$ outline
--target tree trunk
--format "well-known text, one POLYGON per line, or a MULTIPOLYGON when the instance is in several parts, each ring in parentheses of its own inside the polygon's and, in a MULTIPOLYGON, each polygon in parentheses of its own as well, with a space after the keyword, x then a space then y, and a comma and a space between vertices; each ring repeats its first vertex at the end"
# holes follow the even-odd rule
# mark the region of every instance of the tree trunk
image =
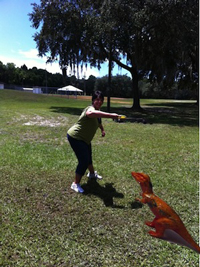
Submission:
POLYGON ((133 98, 133 104, 132 109, 137 110, 141 110, 140 101, 139 91, 138 82, 138 76, 137 69, 133 67, 131 72, 132 78, 132 82, 133 98))
POLYGON ((107 96, 107 112, 110 112, 110 97, 111 83, 111 60, 109 60, 109 66, 108 81, 107 96))
POLYGON ((63 81, 63 85, 66 86, 67 84, 67 72, 66 67, 63 67, 62 69, 63 81))
POLYGON ((110 99, 111 83, 112 67, 111 51, 111 44, 110 47, 109 56, 109 60, 108 75, 108 81, 107 96, 107 112, 110 112, 110 99))

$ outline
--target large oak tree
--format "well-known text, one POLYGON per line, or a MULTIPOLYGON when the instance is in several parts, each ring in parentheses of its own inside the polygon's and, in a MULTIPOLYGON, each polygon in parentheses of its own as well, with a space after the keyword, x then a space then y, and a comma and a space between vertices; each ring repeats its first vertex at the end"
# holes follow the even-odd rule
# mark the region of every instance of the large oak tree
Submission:
POLYGON ((120 67, 125 69, 130 72, 132 79, 133 101, 133 109, 140 109, 140 99, 138 85, 138 79, 142 76, 146 75, 158 83, 164 82, 171 85, 175 79, 179 78, 177 74, 184 77, 190 69, 190 75, 196 72, 198 67, 197 60, 198 42, 197 38, 198 28, 198 18, 197 1, 191 0, 142 0, 103 0, 41 0, 40 5, 33 4, 33 11, 30 15, 32 26, 38 30, 34 36, 39 52, 39 56, 49 55, 49 63, 57 59, 62 69, 65 77, 67 67, 74 69, 81 65, 89 63, 100 68, 101 64, 107 60, 109 60, 111 68, 115 62, 120 67))

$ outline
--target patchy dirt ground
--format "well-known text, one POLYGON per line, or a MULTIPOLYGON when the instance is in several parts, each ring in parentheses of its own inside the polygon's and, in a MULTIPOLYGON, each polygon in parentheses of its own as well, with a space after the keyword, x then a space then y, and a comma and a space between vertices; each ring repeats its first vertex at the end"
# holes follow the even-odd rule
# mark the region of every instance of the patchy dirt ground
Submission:
POLYGON ((34 116, 30 118, 25 116, 23 116, 23 120, 26 119, 27 121, 28 122, 24 122, 23 125, 30 126, 34 125, 41 126, 54 127, 61 126, 65 126, 68 120, 66 117, 59 116, 58 118, 51 118, 47 119, 41 116, 37 115, 34 116))

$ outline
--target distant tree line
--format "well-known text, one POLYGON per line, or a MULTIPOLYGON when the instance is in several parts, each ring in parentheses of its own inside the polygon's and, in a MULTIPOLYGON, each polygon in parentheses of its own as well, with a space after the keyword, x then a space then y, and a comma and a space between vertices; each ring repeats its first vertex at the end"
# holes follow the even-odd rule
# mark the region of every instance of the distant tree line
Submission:
POLYGON ((14 63, 7 63, 5 66, 0 60, 0 82, 2 82, 6 84, 12 84, 21 85, 22 87, 41 86, 45 86, 47 85, 53 87, 59 87, 63 85, 62 80, 62 75, 58 73, 54 74, 50 73, 47 71, 43 69, 39 69, 35 67, 28 69, 26 65, 24 65, 20 67, 16 67, 14 63))
MULTIPOLYGON (((0 83, 5 83, 5 89, 8 84, 10 89, 15 87, 20 88, 32 87, 36 86, 46 88, 45 93, 56 93, 58 88, 60 88, 66 85, 73 85, 83 90, 85 95, 92 95, 94 90, 101 90, 107 97, 108 81, 108 76, 97 78, 91 74, 88 79, 77 79, 75 75, 68 77, 68 76, 63 79, 63 75, 59 73, 53 74, 44 69, 39 69, 35 67, 28 69, 25 64, 20 67, 16 67, 14 63, 7 63, 5 66, 0 60, 0 83)), ((168 90, 152 81, 150 77, 142 76, 139 82, 139 89, 141 98, 168 98, 175 99, 196 99, 197 95, 198 86, 197 81, 192 83, 190 79, 180 80, 174 83, 168 90)), ((132 98, 132 82, 131 78, 126 75, 117 75, 112 77, 110 96, 115 97, 132 98)))
MULTIPOLYGON (((5 87, 9 85, 9 87, 15 86, 19 88, 23 88, 36 86, 45 88, 46 86, 48 92, 56 92, 56 88, 60 88, 66 85, 73 85, 83 90, 86 95, 92 95, 94 90, 102 90, 106 96, 107 86, 107 77, 97 78, 92 75, 87 79, 77 79, 75 75, 68 77, 68 76, 63 79, 63 75, 59 73, 53 74, 44 69, 39 69, 35 67, 28 69, 25 64, 20 67, 16 67, 14 63, 7 63, 5 66, 0 60, 0 83, 4 83, 5 87), (55 88, 54 91, 49 88, 55 88)), ((126 76, 117 76, 113 78, 113 85, 112 96, 125 97, 131 97, 131 79, 126 76)))

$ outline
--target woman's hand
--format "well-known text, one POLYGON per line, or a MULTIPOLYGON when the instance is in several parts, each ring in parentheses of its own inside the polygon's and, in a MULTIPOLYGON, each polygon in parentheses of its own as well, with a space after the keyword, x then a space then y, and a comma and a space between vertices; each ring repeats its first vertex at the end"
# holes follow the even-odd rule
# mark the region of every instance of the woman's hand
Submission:
POLYGON ((115 119, 119 119, 118 118, 120 115, 116 113, 111 113, 110 112, 111 118, 115 119))

